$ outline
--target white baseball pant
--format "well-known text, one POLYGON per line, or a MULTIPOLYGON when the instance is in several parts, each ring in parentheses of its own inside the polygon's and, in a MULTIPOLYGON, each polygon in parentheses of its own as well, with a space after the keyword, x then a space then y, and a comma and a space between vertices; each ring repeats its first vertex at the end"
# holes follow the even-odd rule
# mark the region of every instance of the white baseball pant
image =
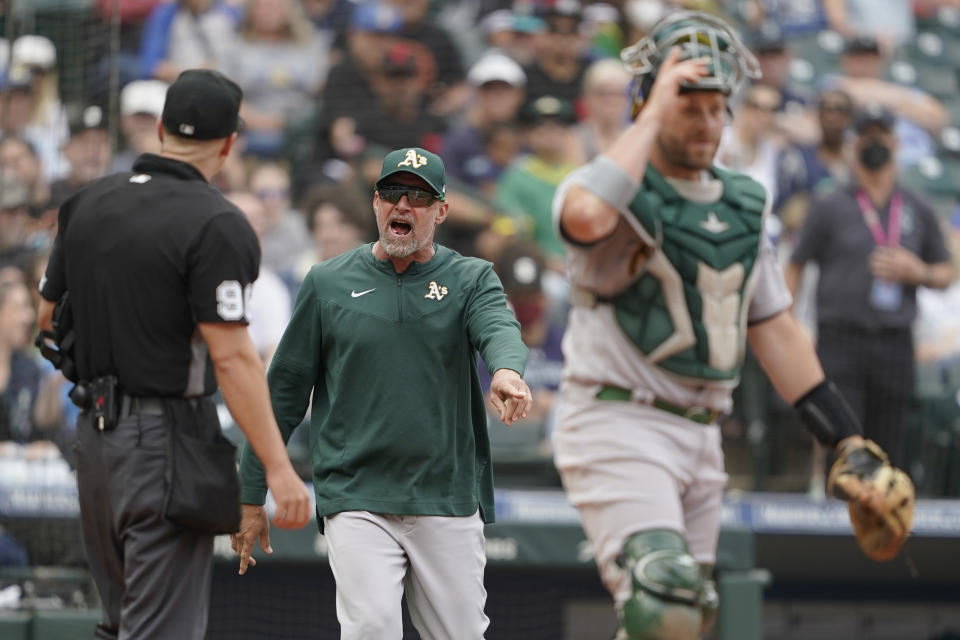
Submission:
POLYGON ((570 502, 579 509, 584 530, 594 549, 601 580, 618 603, 630 596, 630 580, 616 561, 626 539, 634 533, 651 529, 668 529, 680 533, 687 541, 691 555, 701 564, 714 564, 721 519, 723 489, 726 483, 720 429, 715 425, 701 425, 664 411, 638 403, 605 401, 568 393, 558 414, 553 439, 555 461, 570 502))

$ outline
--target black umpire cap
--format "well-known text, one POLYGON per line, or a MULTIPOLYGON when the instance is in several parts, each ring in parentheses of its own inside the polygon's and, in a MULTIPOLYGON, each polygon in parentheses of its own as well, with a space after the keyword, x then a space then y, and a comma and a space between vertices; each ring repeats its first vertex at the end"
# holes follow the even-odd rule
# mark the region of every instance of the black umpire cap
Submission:
POLYGON ((218 71, 203 69, 190 69, 182 72, 168 88, 162 114, 162 122, 165 129, 176 136, 199 140, 225 138, 242 127, 239 110, 243 95, 241 87, 218 71))

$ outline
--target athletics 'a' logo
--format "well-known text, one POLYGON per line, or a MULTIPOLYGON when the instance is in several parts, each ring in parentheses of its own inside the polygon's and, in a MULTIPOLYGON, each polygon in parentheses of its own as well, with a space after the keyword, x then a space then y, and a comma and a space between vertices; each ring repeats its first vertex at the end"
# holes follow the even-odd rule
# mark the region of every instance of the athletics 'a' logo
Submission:
POLYGON ((397 164, 398 167, 407 166, 414 168, 418 168, 426 165, 429 162, 425 156, 417 154, 416 150, 411 149, 406 152, 405 159, 397 164))
POLYGON ((443 286, 438 286, 436 282, 432 281, 429 284, 429 291, 424 297, 428 299, 441 300, 448 292, 447 287, 443 286))

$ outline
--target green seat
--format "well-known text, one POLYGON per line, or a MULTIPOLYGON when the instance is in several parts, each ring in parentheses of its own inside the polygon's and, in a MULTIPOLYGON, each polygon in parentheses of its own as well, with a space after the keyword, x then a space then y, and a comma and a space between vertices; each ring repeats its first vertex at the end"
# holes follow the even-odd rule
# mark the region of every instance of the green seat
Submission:
POLYGON ((930 202, 941 216, 948 220, 956 208, 960 197, 960 161, 954 158, 930 156, 921 160, 900 175, 901 182, 918 193, 930 202))
MULTIPOLYGON (((811 35, 795 38, 790 41, 790 48, 795 59, 804 61, 811 65, 815 73, 815 77, 819 77, 825 73, 835 71, 837 67, 838 57, 842 50, 844 39, 836 32, 825 30, 811 35)), ((798 82, 802 78, 795 78, 798 82)))
POLYGON ((947 62, 940 63, 927 62, 923 63, 913 63, 917 72, 915 86, 938 98, 951 98, 960 95, 960 87, 954 66, 947 62))
POLYGON ((32 618, 30 614, 25 612, 4 612, 0 614, 0 638, 7 640, 32 640, 30 635, 32 618))
POLYGON ((97 610, 69 610, 67 611, 39 611, 34 614, 32 634, 33 640, 72 640, 92 637, 94 629, 101 619, 101 612, 97 610))

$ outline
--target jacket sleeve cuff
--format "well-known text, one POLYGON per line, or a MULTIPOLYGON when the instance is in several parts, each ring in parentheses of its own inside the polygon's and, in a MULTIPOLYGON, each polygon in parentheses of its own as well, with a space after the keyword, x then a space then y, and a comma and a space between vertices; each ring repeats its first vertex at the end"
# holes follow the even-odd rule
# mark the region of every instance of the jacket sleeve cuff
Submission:
POLYGON ((267 490, 265 487, 260 487, 242 486, 241 491, 241 504, 263 505, 265 503, 267 490))

